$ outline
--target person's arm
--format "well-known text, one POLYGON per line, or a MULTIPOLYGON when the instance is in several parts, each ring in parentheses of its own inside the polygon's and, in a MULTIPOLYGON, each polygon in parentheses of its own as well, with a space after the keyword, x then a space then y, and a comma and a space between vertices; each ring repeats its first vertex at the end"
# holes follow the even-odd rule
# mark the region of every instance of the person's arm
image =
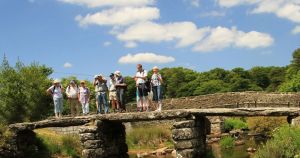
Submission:
POLYGON ((159 75, 158 78, 158 79, 162 84, 164 82, 161 75, 159 75))
POLYGON ((93 85, 96 86, 97 84, 97 80, 95 78, 93 85))
POLYGON ((48 88, 46 92, 50 95, 53 95, 53 90, 54 86, 50 86, 52 87, 48 88))
POLYGON ((67 87, 65 92, 68 98, 70 98, 70 92, 69 94, 70 88, 69 86, 67 87))
POLYGON ((78 100, 80 103, 80 88, 78 88, 78 100))

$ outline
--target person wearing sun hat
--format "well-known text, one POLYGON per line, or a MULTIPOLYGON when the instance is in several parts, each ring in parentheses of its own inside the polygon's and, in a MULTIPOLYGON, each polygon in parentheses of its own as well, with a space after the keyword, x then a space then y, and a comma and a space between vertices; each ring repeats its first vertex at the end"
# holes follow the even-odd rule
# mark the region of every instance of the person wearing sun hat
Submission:
POLYGON ((121 112, 126 112, 125 100, 124 96, 127 86, 127 84, 125 82, 124 76, 123 78, 120 71, 115 71, 114 76, 115 74, 116 80, 116 85, 117 99, 119 106, 120 104, 121 112))
POLYGON ((161 111, 162 109, 162 90, 161 85, 163 82, 163 80, 161 74, 159 74, 159 68, 156 66, 154 66, 152 70, 153 70, 153 73, 151 77, 151 81, 153 96, 153 100, 156 104, 157 109, 155 110, 157 111, 161 111))
POLYGON ((109 77, 110 77, 109 86, 109 99, 111 103, 113 111, 116 112, 118 112, 119 108, 119 104, 117 100, 116 82, 116 79, 114 73, 111 73, 109 77))
POLYGON ((82 105, 82 109, 83 115, 85 115, 89 114, 89 107, 90 93, 89 89, 86 87, 85 82, 83 79, 81 82, 80 80, 80 85, 78 95, 79 101, 81 104, 82 105))
MULTIPOLYGON (((95 103, 96 106, 96 108, 97 110, 99 105, 98 102, 98 92, 97 94, 98 90, 97 88, 99 88, 95 85, 97 85, 99 75, 94 75, 94 83, 93 84, 95 88, 95 99, 96 105, 95 103)), ((98 114, 98 109, 97 111, 98 114)))
POLYGON ((97 100, 98 98, 98 104, 97 113, 102 113, 102 103, 104 106, 104 112, 105 114, 109 112, 109 108, 107 100, 107 93, 108 89, 107 85, 107 81, 103 75, 101 73, 94 82, 94 86, 96 86, 96 91, 98 96, 97 100))
POLYGON ((53 85, 49 88, 47 89, 47 93, 51 94, 53 99, 54 105, 54 109, 55 117, 58 118, 62 117, 63 100, 63 94, 62 94, 64 90, 60 83, 60 80, 56 79, 53 81, 53 85))
POLYGON ((75 81, 76 80, 71 80, 69 85, 67 87, 65 92, 68 99, 68 103, 70 107, 71 111, 71 115, 74 116, 79 116, 80 114, 80 106, 78 100, 78 92, 79 88, 75 81))

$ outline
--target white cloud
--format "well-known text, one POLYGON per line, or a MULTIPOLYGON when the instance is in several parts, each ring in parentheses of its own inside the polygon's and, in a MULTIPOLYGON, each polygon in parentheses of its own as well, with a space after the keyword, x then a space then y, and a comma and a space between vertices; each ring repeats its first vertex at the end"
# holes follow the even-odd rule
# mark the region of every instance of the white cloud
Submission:
POLYGON ((70 68, 74 66, 70 63, 68 62, 67 62, 65 63, 64 63, 63 67, 66 68, 70 68))
POLYGON ((83 5, 91 8, 98 7, 107 7, 105 6, 116 7, 133 6, 144 6, 154 4, 155 0, 57 0, 66 3, 79 5, 83 5))
POLYGON ((109 41, 107 41, 103 43, 103 46, 107 47, 111 45, 112 43, 109 41))
POLYGON ((190 0, 190 4, 195 7, 199 7, 200 5, 200 0, 190 0))
POLYGON ((224 17, 226 15, 225 12, 215 11, 212 11, 208 12, 202 13, 201 12, 200 17, 224 17))
POLYGON ((296 26, 292 31, 292 35, 293 33, 295 35, 300 33, 300 26, 296 26))
POLYGON ((174 62, 175 60, 175 58, 170 56, 156 55, 158 54, 147 52, 143 53, 139 53, 134 55, 130 54, 127 54, 127 55, 120 58, 118 62, 122 64, 128 64, 145 63, 155 63, 159 64, 166 63, 174 62))
POLYGON ((122 41, 146 42, 155 42, 170 41, 174 41, 174 40, 178 41, 176 45, 178 47, 183 47, 191 45, 201 40, 204 36, 208 30, 208 28, 202 28, 198 29, 196 25, 194 23, 190 22, 179 22, 164 24, 159 24, 152 22, 143 22, 131 26, 124 31, 125 32, 119 33, 117 34, 117 38, 122 41))
POLYGON ((122 8, 114 8, 101 11, 94 14, 88 14, 85 16, 78 15, 75 19, 79 22, 80 26, 86 26, 94 24, 99 25, 127 25, 139 22, 157 19, 159 18, 160 14, 158 9, 154 7, 126 7, 122 8))
POLYGON ((300 1, 298 0, 218 0, 218 4, 221 6, 226 7, 232 7, 240 5, 253 5, 256 7, 250 12, 254 14, 267 13, 272 13, 281 18, 287 19, 291 21, 296 23, 300 23, 300 1))
POLYGON ((229 28, 220 27, 219 25, 219 27, 212 29, 210 35, 206 38, 194 46, 193 51, 204 52, 208 52, 221 50, 225 48, 232 47, 232 46, 246 48, 252 48, 267 47, 273 44, 274 40, 269 34, 262 33, 254 31, 253 31, 246 33, 242 31, 240 31, 235 28, 227 29, 229 28))
POLYGON ((128 42, 126 42, 125 47, 128 48, 133 48, 137 47, 137 43, 130 41, 128 42))
POLYGON ((28 0, 28 2, 33 3, 36 1, 34 0, 28 0))

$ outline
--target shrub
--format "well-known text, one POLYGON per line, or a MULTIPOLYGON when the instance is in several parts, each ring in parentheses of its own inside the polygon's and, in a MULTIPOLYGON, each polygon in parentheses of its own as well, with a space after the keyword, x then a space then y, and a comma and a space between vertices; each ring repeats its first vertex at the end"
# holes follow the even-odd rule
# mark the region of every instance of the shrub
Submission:
POLYGON ((220 141, 221 148, 224 149, 229 149, 234 147, 234 142, 235 144, 234 138, 233 138, 230 136, 224 136, 226 137, 222 137, 220 141))
POLYGON ((296 127, 282 126, 273 133, 273 138, 268 141, 265 145, 261 146, 257 152, 255 154, 255 158, 271 158, 269 157, 276 158, 288 158, 293 157, 298 154, 300 153, 300 127, 296 127))
POLYGON ((229 118, 225 120, 224 123, 224 127, 225 131, 229 131, 233 129, 244 129, 248 128, 247 123, 245 122, 239 118, 229 118))
POLYGON ((8 145, 10 140, 11 140, 12 136, 12 134, 9 130, 7 125, 2 123, 0 123, 0 148, 7 148, 8 145))
POLYGON ((271 134, 272 130, 281 126, 288 123, 286 117, 251 117, 247 119, 247 123, 250 130, 256 133, 259 133, 269 135, 271 134))

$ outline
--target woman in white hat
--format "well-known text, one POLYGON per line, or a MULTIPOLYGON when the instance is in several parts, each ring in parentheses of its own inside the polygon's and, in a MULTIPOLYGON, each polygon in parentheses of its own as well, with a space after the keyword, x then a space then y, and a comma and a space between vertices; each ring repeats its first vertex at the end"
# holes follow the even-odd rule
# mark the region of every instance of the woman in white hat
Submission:
POLYGON ((151 82, 153 95, 153 101, 157 104, 156 108, 157 107, 156 111, 161 111, 162 109, 162 90, 161 85, 163 82, 163 80, 161 74, 158 73, 159 69, 156 65, 154 68, 153 66, 153 74, 151 78, 151 82))
POLYGON ((52 95, 54 103, 54 109, 55 117, 58 118, 62 117, 63 101, 63 94, 62 94, 64 90, 60 83, 60 80, 56 79, 55 79, 52 86, 51 87, 47 89, 47 92, 52 95))
POLYGON ((78 97, 80 104, 81 102, 83 115, 85 115, 89 114, 89 106, 90 94, 90 90, 86 87, 85 82, 83 79, 81 82, 80 80, 80 84, 78 96, 78 97))

